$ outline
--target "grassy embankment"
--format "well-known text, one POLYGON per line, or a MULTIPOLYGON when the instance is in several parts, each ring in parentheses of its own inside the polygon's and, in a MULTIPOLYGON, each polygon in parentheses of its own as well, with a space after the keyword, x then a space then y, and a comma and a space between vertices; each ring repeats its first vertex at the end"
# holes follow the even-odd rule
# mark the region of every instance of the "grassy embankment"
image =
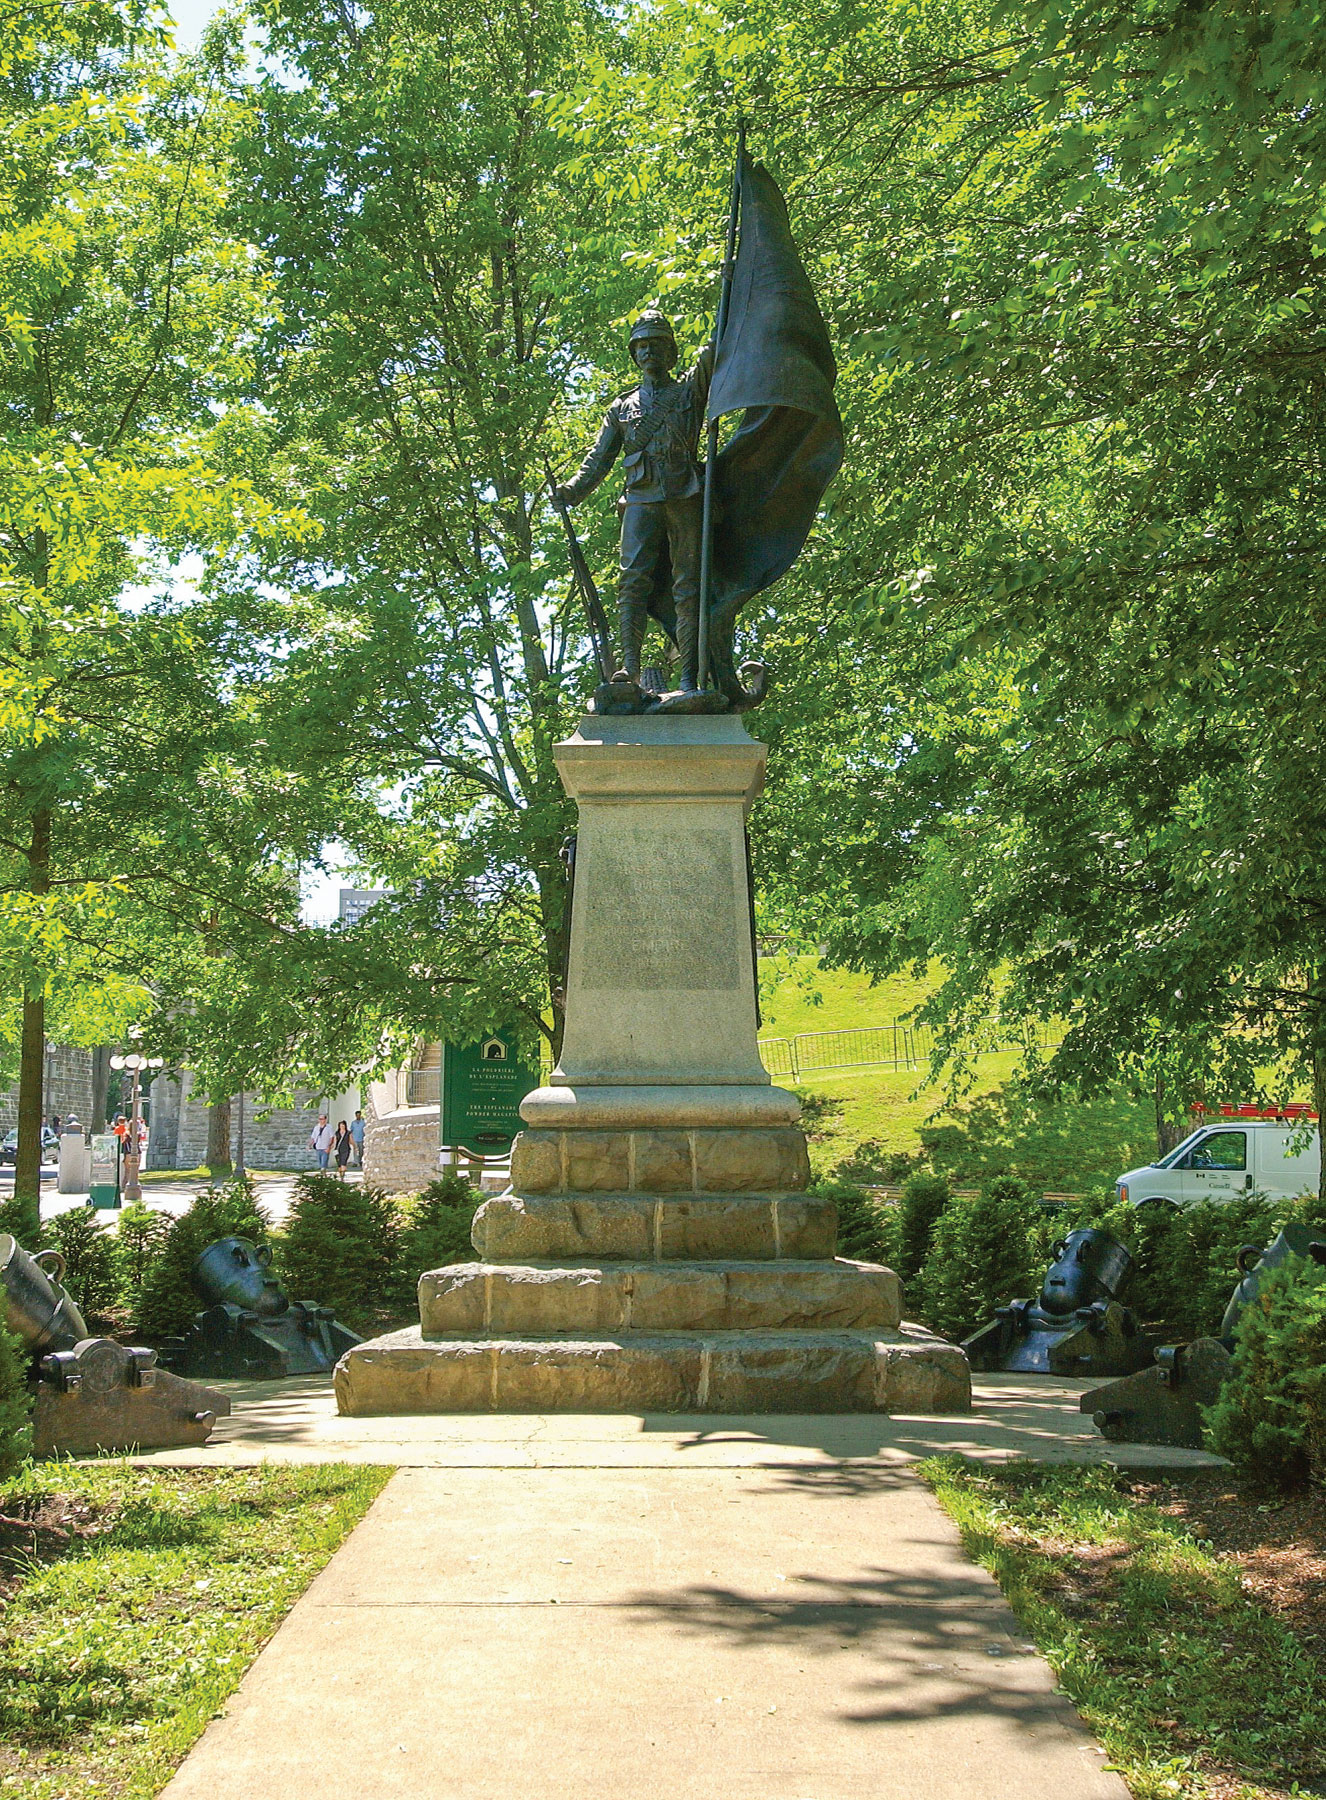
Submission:
POLYGON ((1277 1800, 1326 1791, 1326 1670, 1315 1613, 1289 1579, 1267 1580, 1275 1510, 1239 1495, 1223 1498, 1222 1513, 1236 1505, 1240 1513, 1237 1548, 1217 1551, 1179 1493, 1176 1504, 1156 1505, 1124 1474, 1105 1468, 1010 1466, 996 1470, 946 1456, 919 1466, 957 1526, 968 1554, 993 1572, 1019 1619, 1138 1800, 1277 1800))
MULTIPOLYGON (((957 1104, 948 1104, 943 1084, 930 1081, 925 1064, 913 1069, 804 1070, 797 1090, 807 1102, 812 1161, 817 1174, 826 1174, 864 1143, 878 1144, 884 1152, 919 1152, 922 1125, 946 1127, 944 1160, 963 1181, 979 1179, 981 1170, 1002 1162, 1047 1190, 1087 1191, 1154 1154, 1153 1118, 1147 1102, 1116 1092, 1086 1103, 1075 1100, 1030 1106, 1010 1096, 1007 1085, 1016 1071, 1017 1054, 1010 1051, 982 1055, 974 1087, 957 1104)), ((770 959, 761 963, 762 1038, 790 1038, 799 1033, 891 1026, 919 1004, 938 981, 899 974, 872 986, 866 976, 819 968, 815 956, 770 959)))
POLYGON ((337 1466, 212 1471, 135 1469, 115 1461, 95 1465, 37 1464, 0 1492, 0 1792, 27 1800, 150 1800, 234 1688, 282 1617, 364 1513, 393 1471, 383 1468, 337 1466))

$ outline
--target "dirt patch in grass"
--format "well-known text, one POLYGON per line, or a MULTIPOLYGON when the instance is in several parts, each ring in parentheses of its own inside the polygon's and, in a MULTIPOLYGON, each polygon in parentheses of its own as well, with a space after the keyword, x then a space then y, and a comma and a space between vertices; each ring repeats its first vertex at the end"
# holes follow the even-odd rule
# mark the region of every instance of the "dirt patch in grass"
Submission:
POLYGON ((1193 1537, 1209 1546, 1217 1557, 1237 1563, 1247 1591, 1290 1626, 1298 1639, 1322 1665, 1326 1680, 1326 1492, 1310 1488, 1284 1497, 1241 1486, 1226 1470, 1199 1470, 1164 1480, 1130 1480, 1128 1489, 1138 1501, 1182 1522, 1193 1537))

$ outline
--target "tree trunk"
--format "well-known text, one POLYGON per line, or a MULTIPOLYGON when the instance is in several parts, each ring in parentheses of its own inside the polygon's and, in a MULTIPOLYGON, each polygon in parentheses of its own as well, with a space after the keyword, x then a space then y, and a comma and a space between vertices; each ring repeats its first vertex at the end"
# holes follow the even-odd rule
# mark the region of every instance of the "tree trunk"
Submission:
POLYGON ((227 1099, 208 1108, 208 1136, 206 1158, 207 1168, 212 1175, 229 1175, 232 1170, 230 1143, 231 1133, 231 1101, 227 1099))
MULTIPOLYGON (((1326 1114, 1326 1043, 1320 1035, 1314 1038, 1312 1061, 1313 1083, 1313 1106, 1318 1116, 1317 1126, 1319 1149, 1322 1143, 1322 1122, 1326 1114)), ((1322 1154, 1318 1199, 1326 1217, 1326 1154, 1322 1154)))
MULTIPOLYGON (((14 1194, 15 1201, 31 1207, 30 1225, 34 1235, 39 1228, 41 1157, 41 1135, 44 1113, 45 1039, 45 986, 40 976, 30 975, 25 985, 22 1012, 21 1053, 18 1107, 18 1134, 14 1194)), ((47 894, 50 886, 51 812, 41 807, 32 815, 28 862, 28 886, 33 894, 47 894)))

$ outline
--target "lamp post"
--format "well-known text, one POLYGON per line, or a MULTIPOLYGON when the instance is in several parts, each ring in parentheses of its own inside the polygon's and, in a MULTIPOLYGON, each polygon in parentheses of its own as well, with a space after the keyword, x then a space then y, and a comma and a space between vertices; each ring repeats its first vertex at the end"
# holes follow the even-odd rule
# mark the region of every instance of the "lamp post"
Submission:
POLYGON ((123 1055, 110 1058, 112 1069, 127 1069, 132 1073, 131 1112, 128 1142, 125 1146, 126 1178, 123 1197, 132 1203, 142 1199, 140 1176, 141 1071, 145 1068, 160 1069, 165 1059, 145 1057, 135 1050, 123 1055))

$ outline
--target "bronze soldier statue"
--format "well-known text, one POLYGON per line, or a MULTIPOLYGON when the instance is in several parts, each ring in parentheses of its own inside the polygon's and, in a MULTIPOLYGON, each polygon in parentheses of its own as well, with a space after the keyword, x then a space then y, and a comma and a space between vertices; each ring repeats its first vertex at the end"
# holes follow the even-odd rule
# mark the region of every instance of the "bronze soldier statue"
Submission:
POLYGON ((707 346, 692 369, 679 379, 671 374, 679 356, 673 327, 661 312, 651 309, 641 313, 630 332, 629 351, 643 379, 612 403, 597 439, 574 478, 557 489, 555 498, 566 507, 577 504, 601 484, 622 452, 625 482, 621 505, 619 600, 621 667, 612 678, 625 697, 639 698, 642 642, 668 554, 682 694, 699 692, 697 658, 702 522, 702 477, 696 451, 704 422, 714 353, 707 346))
POLYGON ((642 313, 631 330, 628 348, 642 380, 613 402, 591 452, 573 479, 552 489, 586 611, 601 682, 591 704, 597 713, 741 711, 760 703, 768 673, 758 661, 736 662, 736 623, 742 606, 780 581, 803 547, 826 488, 842 462, 843 428, 833 393, 837 370, 823 317, 791 233, 784 197, 767 169, 745 156, 743 128, 739 138, 714 339, 685 376, 673 377, 678 348, 670 321, 654 308, 642 313), (611 656, 602 604, 567 511, 602 483, 620 454, 624 455, 619 587, 621 666, 611 656), (640 689, 642 642, 652 615, 680 653, 680 690, 665 694, 640 689), (720 420, 737 420, 720 451, 720 420), (696 460, 700 434, 706 427, 705 461, 696 460))

